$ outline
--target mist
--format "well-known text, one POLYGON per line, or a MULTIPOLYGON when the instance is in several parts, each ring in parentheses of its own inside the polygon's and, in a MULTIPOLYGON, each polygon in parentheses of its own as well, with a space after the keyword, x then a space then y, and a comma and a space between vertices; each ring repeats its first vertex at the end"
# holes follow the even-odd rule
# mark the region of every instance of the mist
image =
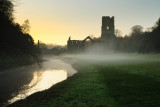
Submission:
POLYGON ((121 64, 138 63, 152 61, 159 61, 160 59, 160 58, 155 57, 151 57, 152 53, 143 54, 141 53, 136 52, 132 53, 122 52, 115 51, 114 47, 106 47, 102 44, 96 44, 94 45, 93 45, 89 47, 84 51, 80 53, 65 54, 63 57, 66 58, 68 58, 74 62, 71 63, 75 63, 77 61, 82 61, 80 62, 84 63, 82 62, 87 63, 85 62, 89 63, 102 64, 102 63, 111 64, 121 64))

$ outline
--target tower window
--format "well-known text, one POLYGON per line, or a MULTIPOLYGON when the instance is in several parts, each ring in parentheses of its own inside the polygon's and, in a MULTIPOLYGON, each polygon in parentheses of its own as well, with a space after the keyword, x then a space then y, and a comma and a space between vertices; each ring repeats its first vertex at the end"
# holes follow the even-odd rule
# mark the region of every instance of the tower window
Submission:
POLYGON ((109 30, 109 26, 107 26, 106 29, 109 30))

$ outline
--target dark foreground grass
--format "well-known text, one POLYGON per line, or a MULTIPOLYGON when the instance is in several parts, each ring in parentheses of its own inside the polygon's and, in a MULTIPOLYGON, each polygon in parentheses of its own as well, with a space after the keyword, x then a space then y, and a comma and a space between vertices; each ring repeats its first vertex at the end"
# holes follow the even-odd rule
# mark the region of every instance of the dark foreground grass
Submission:
POLYGON ((101 63, 97 64, 93 63, 77 63, 72 66, 79 71, 78 73, 64 81, 54 86, 48 90, 34 94, 24 100, 19 101, 9 106, 22 107, 28 107, 32 106, 39 107, 160 107, 160 61, 144 61, 137 63, 131 63, 133 62, 122 64, 113 64, 101 63))

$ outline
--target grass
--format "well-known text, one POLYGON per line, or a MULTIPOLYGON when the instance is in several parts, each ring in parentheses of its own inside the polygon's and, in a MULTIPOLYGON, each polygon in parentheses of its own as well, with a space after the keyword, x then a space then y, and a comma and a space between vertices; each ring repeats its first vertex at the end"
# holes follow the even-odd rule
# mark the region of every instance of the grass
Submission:
MULTIPOLYGON (((15 103, 9 106, 23 107, 22 106, 30 107, 32 106, 38 107, 36 106, 43 107, 160 107, 160 60, 143 60, 139 59, 133 61, 131 60, 116 62, 88 63, 87 61, 74 63, 73 67, 79 71, 78 73, 64 81, 55 85, 48 90, 43 91, 37 93, 30 96, 26 99, 15 103)), ((159 58, 159 55, 148 55, 155 59, 159 58)))

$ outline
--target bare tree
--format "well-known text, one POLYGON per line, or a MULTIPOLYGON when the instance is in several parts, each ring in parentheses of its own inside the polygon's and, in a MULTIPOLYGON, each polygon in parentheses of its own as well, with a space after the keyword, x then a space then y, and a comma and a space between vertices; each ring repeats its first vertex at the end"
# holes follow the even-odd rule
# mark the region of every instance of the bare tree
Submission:
POLYGON ((25 20, 21 27, 23 33, 28 34, 30 31, 30 24, 28 19, 26 20, 25 20))
POLYGON ((122 32, 120 30, 116 29, 115 32, 116 37, 122 37, 122 32))

